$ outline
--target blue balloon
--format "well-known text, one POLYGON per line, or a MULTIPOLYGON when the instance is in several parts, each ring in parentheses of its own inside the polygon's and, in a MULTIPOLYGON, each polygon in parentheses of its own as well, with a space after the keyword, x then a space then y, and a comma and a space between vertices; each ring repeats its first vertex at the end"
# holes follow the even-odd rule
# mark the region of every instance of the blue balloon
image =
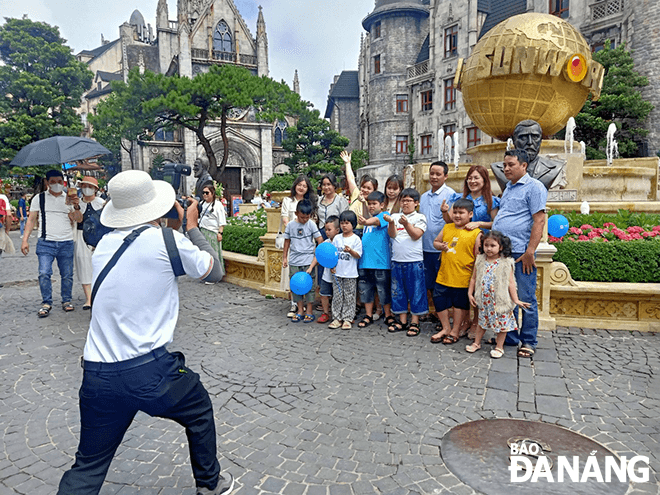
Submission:
POLYGON ((338 260, 338 251, 336 247, 332 243, 328 242, 324 242, 317 246, 315 254, 317 259, 318 263, 325 268, 331 269, 337 266, 338 260))
POLYGON ((549 217, 548 222, 548 234, 556 238, 561 238, 568 232, 569 228, 569 222, 567 218, 562 215, 556 214, 549 217))
POLYGON ((311 290, 313 285, 313 281, 311 275, 305 272, 298 272, 293 275, 290 280, 290 287, 291 291, 298 295, 305 295, 311 290))

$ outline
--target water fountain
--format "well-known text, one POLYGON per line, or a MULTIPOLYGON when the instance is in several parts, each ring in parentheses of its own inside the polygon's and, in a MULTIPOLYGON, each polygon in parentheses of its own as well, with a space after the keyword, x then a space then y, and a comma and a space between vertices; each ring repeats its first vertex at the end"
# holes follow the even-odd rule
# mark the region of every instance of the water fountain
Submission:
POLYGON ((612 165, 614 157, 614 153, 615 147, 618 155, 618 146, 614 138, 614 134, 617 132, 617 128, 616 124, 612 123, 608 126, 607 135, 606 155, 607 157, 607 165, 610 166, 612 165))
POLYGON ((573 153, 574 137, 574 133, 576 126, 574 117, 570 117, 566 125, 565 137, 564 150, 565 153, 573 153))
POLYGON ((445 137, 444 148, 444 156, 442 160, 446 163, 447 163, 451 162, 452 158, 451 154, 452 148, 452 142, 453 144, 452 136, 449 135, 445 137))
POLYGON ((445 143, 444 140, 444 131, 441 127, 438 131, 438 140, 437 138, 438 144, 438 160, 441 161, 444 159, 444 147, 445 143))

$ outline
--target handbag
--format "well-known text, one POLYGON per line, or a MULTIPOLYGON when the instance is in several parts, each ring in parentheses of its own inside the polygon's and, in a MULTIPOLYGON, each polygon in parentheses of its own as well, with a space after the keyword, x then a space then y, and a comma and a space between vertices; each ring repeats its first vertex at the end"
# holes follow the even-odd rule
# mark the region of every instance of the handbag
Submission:
POLYGON ((283 249, 285 238, 284 234, 282 231, 282 220, 280 217, 280 222, 278 230, 278 233, 275 240, 275 247, 278 249, 283 249))

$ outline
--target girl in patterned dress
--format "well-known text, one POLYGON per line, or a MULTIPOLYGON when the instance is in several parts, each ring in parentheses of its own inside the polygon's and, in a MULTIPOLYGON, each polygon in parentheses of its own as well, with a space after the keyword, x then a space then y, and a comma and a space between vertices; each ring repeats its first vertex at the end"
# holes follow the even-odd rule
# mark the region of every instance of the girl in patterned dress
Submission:
POLYGON ((471 304, 479 309, 478 326, 474 342, 466 347, 466 351, 470 353, 475 352, 481 348, 481 341, 487 329, 492 330, 496 335, 496 347, 490 351, 491 358, 502 358, 504 351, 503 346, 507 332, 517 330, 517 326, 513 311, 516 305, 528 310, 530 304, 519 300, 514 275, 514 261, 511 255, 511 242, 508 237, 497 231, 491 231, 483 235, 479 254, 476 259, 468 291, 468 296, 471 304))

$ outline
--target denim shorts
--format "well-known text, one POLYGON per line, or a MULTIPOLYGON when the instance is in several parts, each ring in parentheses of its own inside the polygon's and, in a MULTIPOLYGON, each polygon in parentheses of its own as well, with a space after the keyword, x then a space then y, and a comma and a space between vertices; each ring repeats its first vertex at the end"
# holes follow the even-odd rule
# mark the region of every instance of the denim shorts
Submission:
POLYGON ((428 313, 428 302, 424 280, 424 265, 423 261, 413 262, 396 262, 392 261, 391 280, 392 313, 401 314, 408 312, 408 304, 410 304, 410 310, 413 315, 422 315, 428 313))
POLYGON ((424 261, 424 265, 425 285, 427 290, 433 291, 440 266, 441 261, 440 258, 441 252, 434 252, 424 251, 423 254, 424 261))
POLYGON ((433 292, 433 296, 434 306, 437 312, 443 311, 453 307, 454 308, 464 310, 469 310, 470 306, 468 295, 468 288, 458 288, 450 287, 436 283, 433 292))
POLYGON ((380 303, 384 305, 391 303, 391 291, 390 270, 382 269, 359 269, 358 291, 361 303, 374 303, 375 293, 377 291, 380 303))
POLYGON ((328 297, 332 297, 333 295, 333 283, 327 282, 325 280, 321 279, 319 283, 320 295, 323 296, 328 297))

